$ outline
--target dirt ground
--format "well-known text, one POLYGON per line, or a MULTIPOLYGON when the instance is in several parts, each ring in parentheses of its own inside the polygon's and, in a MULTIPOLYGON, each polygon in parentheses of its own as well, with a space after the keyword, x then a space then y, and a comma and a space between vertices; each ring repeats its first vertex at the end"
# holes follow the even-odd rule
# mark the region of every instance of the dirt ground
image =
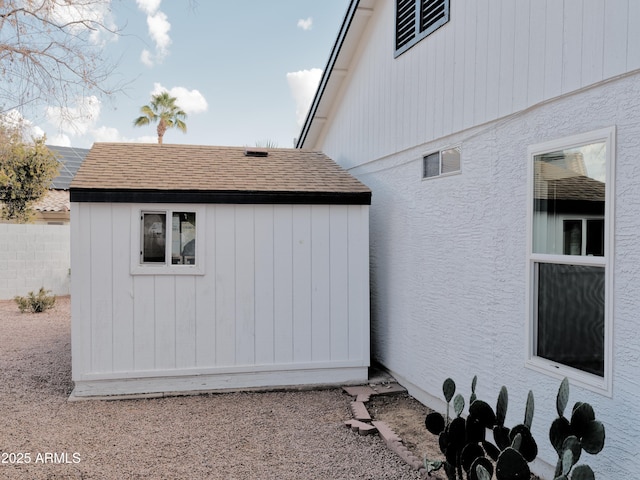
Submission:
MULTIPOLYGON (((72 389, 70 335, 70 297, 59 297, 53 309, 40 314, 20 313, 14 301, 0 301, 0 479, 129 479, 197 478, 208 479, 361 479, 420 479, 421 475, 388 448, 378 435, 360 436, 343 425, 353 416, 349 406, 353 399, 340 388, 320 390, 265 392, 242 392, 131 400, 67 402, 72 389), (29 462, 17 463, 19 454, 29 454, 29 462)), ((424 419, 430 410, 406 393, 372 396, 366 406, 373 419, 385 421, 417 458, 441 459, 437 437, 425 430, 424 419)), ((440 470, 429 478, 444 480, 446 475, 440 470)))

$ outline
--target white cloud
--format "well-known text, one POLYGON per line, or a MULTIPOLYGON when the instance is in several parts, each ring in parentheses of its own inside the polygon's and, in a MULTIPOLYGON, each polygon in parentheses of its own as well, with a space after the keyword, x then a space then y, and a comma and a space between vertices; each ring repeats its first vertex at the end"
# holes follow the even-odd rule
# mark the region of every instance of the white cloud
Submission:
POLYGON ((47 144, 50 145, 68 147, 72 147, 71 142, 70 137, 64 134, 53 135, 52 137, 47 139, 47 144))
POLYGON ((91 134, 95 142, 117 142, 122 141, 120 134, 116 128, 110 127, 102 126, 91 130, 91 134))
POLYGON ((154 63, 152 55, 150 51, 146 49, 144 49, 141 53, 140 59, 144 65, 148 67, 153 67, 154 63))
POLYGON ((169 33, 171 25, 166 14, 159 10, 161 2, 161 0, 136 0, 139 9, 147 15, 147 19, 148 33, 155 45, 155 55, 146 49, 141 54, 141 60, 146 66, 150 67, 157 63, 162 62, 169 52, 169 47, 172 42, 169 33))
POLYGON ((320 81, 322 74, 322 70, 314 67, 313 69, 287 73, 286 77, 293 97, 296 104, 296 117, 298 126, 302 126, 320 81))
POLYGON ((64 132, 72 136, 83 135, 89 131, 97 121, 101 110, 101 101, 95 96, 77 98, 74 107, 47 107, 46 112, 47 119, 51 124, 56 126, 60 132, 64 132))
POLYGON ((154 88, 151 93, 151 95, 156 95, 166 91, 173 97, 177 99, 176 104, 189 115, 200 113, 207 111, 208 107, 208 103, 202 94, 197 89, 189 90, 184 87, 174 87, 170 89, 165 88, 159 83, 154 83, 154 88))
POLYGON ((38 138, 42 137, 45 133, 42 128, 33 124, 31 121, 23 117, 21 113, 16 109, 12 109, 4 114, 0 115, 0 124, 6 125, 10 128, 15 128, 20 130, 24 139, 38 138))
POLYGON ((151 15, 155 13, 159 8, 162 0, 136 0, 136 4, 138 5, 139 9, 146 13, 147 15, 151 15))
POLYGON ((311 16, 306 19, 299 19, 297 23, 297 27, 302 29, 306 31, 311 29, 313 25, 313 21, 311 16))
POLYGON ((69 30, 76 33, 80 33, 84 31, 89 32, 89 37, 92 43, 97 44, 104 43, 105 35, 109 39, 114 40, 118 37, 104 29, 98 28, 94 28, 96 24, 103 25, 111 30, 115 30, 116 28, 111 15, 111 0, 98 0, 87 2, 47 2, 47 12, 51 20, 58 25, 69 24, 69 30), (88 21, 92 24, 88 27, 83 21, 88 21))
POLYGON ((164 57, 168 52, 168 48, 171 43, 171 40, 168 34, 171 27, 167 15, 160 11, 158 11, 153 15, 147 17, 147 23, 149 31, 149 34, 154 41, 156 45, 158 55, 164 57))

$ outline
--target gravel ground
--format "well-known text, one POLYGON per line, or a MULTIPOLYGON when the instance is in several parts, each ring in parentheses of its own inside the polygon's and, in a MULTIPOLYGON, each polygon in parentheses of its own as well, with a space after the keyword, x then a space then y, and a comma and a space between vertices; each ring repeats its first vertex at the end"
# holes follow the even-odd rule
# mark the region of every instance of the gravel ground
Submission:
POLYGON ((349 406, 351 398, 340 389, 301 391, 219 394, 136 400, 67 402, 72 387, 71 374, 69 297, 57 298, 55 309, 39 314, 20 314, 14 301, 0 301, 0 479, 378 479, 419 479, 420 475, 389 450, 377 435, 359 436, 344 426, 343 422, 351 417, 349 406))

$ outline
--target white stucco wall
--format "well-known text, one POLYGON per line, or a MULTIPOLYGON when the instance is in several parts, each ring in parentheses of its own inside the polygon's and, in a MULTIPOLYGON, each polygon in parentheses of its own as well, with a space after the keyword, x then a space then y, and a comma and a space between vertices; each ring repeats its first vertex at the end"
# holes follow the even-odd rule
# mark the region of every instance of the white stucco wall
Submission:
POLYGON ((24 296, 31 291, 37 292, 42 286, 56 295, 68 295, 70 287, 70 229, 69 225, 0 224, 0 299, 11 299, 17 295, 24 296))
MULTIPOLYGON (((640 467, 637 449, 640 428, 636 398, 640 392, 640 343, 637 339, 640 283, 640 249, 638 243, 640 224, 640 74, 636 73, 538 106, 503 119, 353 167, 349 171, 372 189, 371 226, 372 304, 372 355, 410 387, 411 393, 432 406, 440 407, 442 380, 452 376, 467 399, 473 374, 478 374, 478 395, 493 404, 502 385, 508 386, 510 403, 507 422, 513 425, 521 422, 528 390, 532 388, 537 402, 532 431, 540 446, 540 458, 555 465, 556 456, 548 441, 548 429, 555 416, 555 397, 560 380, 525 368, 527 228, 527 146, 611 126, 617 128, 614 279, 613 398, 572 386, 569 405, 578 400, 591 403, 606 426, 607 439, 604 451, 596 456, 584 455, 582 461, 594 466, 597 478, 632 478, 640 467), (462 148, 462 174, 427 180, 421 178, 422 155, 454 143, 462 148)), ((335 159, 343 156, 338 145, 326 144, 323 150, 335 159)), ((549 474, 548 468, 538 466, 538 471, 549 474)))

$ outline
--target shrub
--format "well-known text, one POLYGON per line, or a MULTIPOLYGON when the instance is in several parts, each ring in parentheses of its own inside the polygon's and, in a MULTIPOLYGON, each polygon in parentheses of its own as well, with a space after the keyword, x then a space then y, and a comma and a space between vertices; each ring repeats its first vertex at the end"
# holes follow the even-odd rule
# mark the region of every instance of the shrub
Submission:
POLYGON ((55 295, 50 295, 51 291, 49 290, 45 290, 42 286, 36 295, 32 290, 26 297, 17 296, 13 298, 16 302, 21 313, 27 311, 35 313, 43 312, 53 307, 56 299, 55 295))
MULTIPOLYGON (((495 412, 486 402, 477 399, 475 392, 477 377, 473 378, 468 417, 461 417, 465 402, 461 394, 455 395, 455 382, 447 378, 443 385, 443 392, 447 405, 446 418, 437 412, 431 413, 425 418, 425 425, 428 431, 439 436, 440 449, 445 456, 445 461, 424 460, 428 473, 443 467, 449 480, 490 480, 495 475, 496 480, 528 480, 531 474, 528 464, 537 457, 538 447, 530 431, 534 409, 533 393, 529 391, 523 423, 510 429, 504 425, 508 401, 507 389, 503 386, 499 394, 495 412), (450 418, 449 405, 452 399, 456 418, 450 418), (487 431, 492 431, 494 443, 485 438, 487 431)), ((591 468, 586 465, 575 466, 583 450, 591 454, 598 454, 604 446, 605 436, 604 425, 595 419, 593 408, 588 403, 576 402, 569 420, 564 416, 569 394, 569 381, 565 378, 561 383, 557 396, 556 406, 558 417, 551 425, 549 437, 559 457, 554 480, 593 480, 595 477, 591 468)))

